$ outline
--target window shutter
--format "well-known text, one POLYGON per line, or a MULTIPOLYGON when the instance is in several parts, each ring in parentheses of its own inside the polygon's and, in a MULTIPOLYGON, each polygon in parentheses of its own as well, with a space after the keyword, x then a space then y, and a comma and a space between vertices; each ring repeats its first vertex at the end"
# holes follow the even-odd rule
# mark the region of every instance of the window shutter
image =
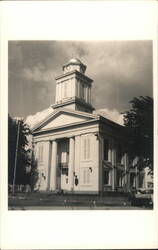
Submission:
POLYGON ((83 159, 85 160, 90 159, 91 155, 91 138, 88 134, 88 136, 83 136, 83 159))
POLYGON ((90 157, 90 137, 88 135, 87 140, 87 159, 91 158, 90 157))
POLYGON ((84 152, 84 157, 82 158, 86 159, 86 149, 87 145, 86 136, 84 139, 84 144, 83 148, 84 152))

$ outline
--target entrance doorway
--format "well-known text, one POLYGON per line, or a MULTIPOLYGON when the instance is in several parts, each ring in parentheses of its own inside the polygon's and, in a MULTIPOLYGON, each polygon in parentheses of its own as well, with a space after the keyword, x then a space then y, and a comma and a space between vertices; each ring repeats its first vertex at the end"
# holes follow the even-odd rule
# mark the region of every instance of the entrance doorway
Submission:
POLYGON ((58 154, 57 171, 57 189, 60 190, 68 190, 69 184, 69 180, 68 176, 69 172, 69 139, 63 139, 58 142, 58 154))

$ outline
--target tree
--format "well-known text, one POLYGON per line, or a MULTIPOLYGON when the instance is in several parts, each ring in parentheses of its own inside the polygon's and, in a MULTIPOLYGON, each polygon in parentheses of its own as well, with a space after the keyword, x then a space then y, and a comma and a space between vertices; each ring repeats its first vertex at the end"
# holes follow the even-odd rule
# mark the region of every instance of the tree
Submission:
POLYGON ((124 124, 128 129, 129 136, 128 145, 128 149, 130 157, 131 158, 133 158, 138 157, 138 161, 137 166, 140 169, 147 167, 149 167, 151 175, 153 172, 153 100, 151 97, 147 96, 143 97, 143 96, 138 97, 140 98, 134 97, 130 102, 132 106, 130 110, 123 113, 124 115, 124 124))
POLYGON ((26 152, 26 147, 28 144, 27 136, 29 135, 30 131, 28 127, 24 122, 25 121, 21 120, 17 121, 16 119, 12 119, 10 115, 8 117, 8 184, 13 184, 14 174, 14 170, 16 166, 16 170, 15 177, 16 175, 15 184, 26 184, 26 175, 25 166, 28 161, 28 158, 26 152), (16 150, 16 146, 18 146, 17 149, 17 159, 15 164, 16 150), (19 138, 18 135, 18 128, 19 130, 19 138))
POLYGON ((38 166, 37 161, 35 157, 34 151, 31 151, 31 170, 29 174, 29 183, 31 190, 32 191, 33 191, 37 182, 39 175, 38 170, 38 166))

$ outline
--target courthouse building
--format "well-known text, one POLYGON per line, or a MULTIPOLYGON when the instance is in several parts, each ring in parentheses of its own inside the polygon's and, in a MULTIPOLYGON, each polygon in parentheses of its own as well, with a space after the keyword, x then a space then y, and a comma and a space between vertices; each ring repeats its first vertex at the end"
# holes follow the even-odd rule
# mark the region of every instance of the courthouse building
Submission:
POLYGON ((128 159, 127 145, 128 139, 126 133, 126 128, 110 120, 95 110, 91 103, 92 79, 85 75, 86 67, 80 60, 75 58, 71 60, 63 66, 63 72, 60 76, 56 77, 56 96, 55 103, 52 107, 52 111, 41 121, 38 122, 32 129, 35 154, 38 163, 39 179, 37 185, 38 190, 58 191, 78 193, 97 193, 108 190, 128 191, 132 187, 146 187, 144 176, 144 172, 138 173, 132 166, 133 162, 128 159))

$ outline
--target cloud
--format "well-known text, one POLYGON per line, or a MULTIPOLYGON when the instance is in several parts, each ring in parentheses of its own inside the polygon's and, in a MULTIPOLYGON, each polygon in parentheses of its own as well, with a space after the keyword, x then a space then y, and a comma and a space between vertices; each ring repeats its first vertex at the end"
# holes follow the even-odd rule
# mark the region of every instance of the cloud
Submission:
POLYGON ((98 108, 102 107, 106 107, 111 109, 115 108, 120 111, 124 111, 129 107, 128 103, 135 96, 144 95, 148 95, 152 96, 152 43, 149 41, 124 41, 118 42, 108 42, 97 44, 92 44, 92 46, 88 46, 90 53, 89 57, 87 57, 87 65, 91 65, 87 68, 87 72, 94 80, 92 96, 94 105, 98 108))
POLYGON ((46 70, 42 68, 42 66, 38 65, 34 67, 30 69, 31 68, 24 68, 22 72, 24 78, 26 78, 30 80, 30 82, 37 82, 37 83, 42 81, 45 82, 45 81, 48 82, 52 80, 53 78, 53 74, 52 70, 46 70))
POLYGON ((9 107, 10 113, 14 116, 26 116, 37 112, 38 110, 45 109, 53 103, 55 99, 55 77, 62 73, 62 66, 73 57, 79 57, 82 62, 87 65, 86 75, 87 75, 94 80, 92 91, 92 105, 98 109, 103 108, 111 110, 126 111, 129 107, 129 102, 134 96, 145 95, 152 96, 152 41, 11 41, 9 45, 9 107), (17 94, 19 97, 17 100, 17 94))
POLYGON ((30 128, 32 128, 36 125, 43 120, 52 113, 53 113, 53 108, 51 107, 48 108, 40 112, 37 112, 36 114, 28 116, 25 121, 26 123, 27 124, 28 124, 30 128))
POLYGON ((110 120, 111 120, 121 125, 124 125, 123 118, 123 114, 121 114, 118 112, 119 111, 115 109, 111 110, 104 108, 106 109, 100 109, 95 111, 95 113, 99 114, 110 120))

